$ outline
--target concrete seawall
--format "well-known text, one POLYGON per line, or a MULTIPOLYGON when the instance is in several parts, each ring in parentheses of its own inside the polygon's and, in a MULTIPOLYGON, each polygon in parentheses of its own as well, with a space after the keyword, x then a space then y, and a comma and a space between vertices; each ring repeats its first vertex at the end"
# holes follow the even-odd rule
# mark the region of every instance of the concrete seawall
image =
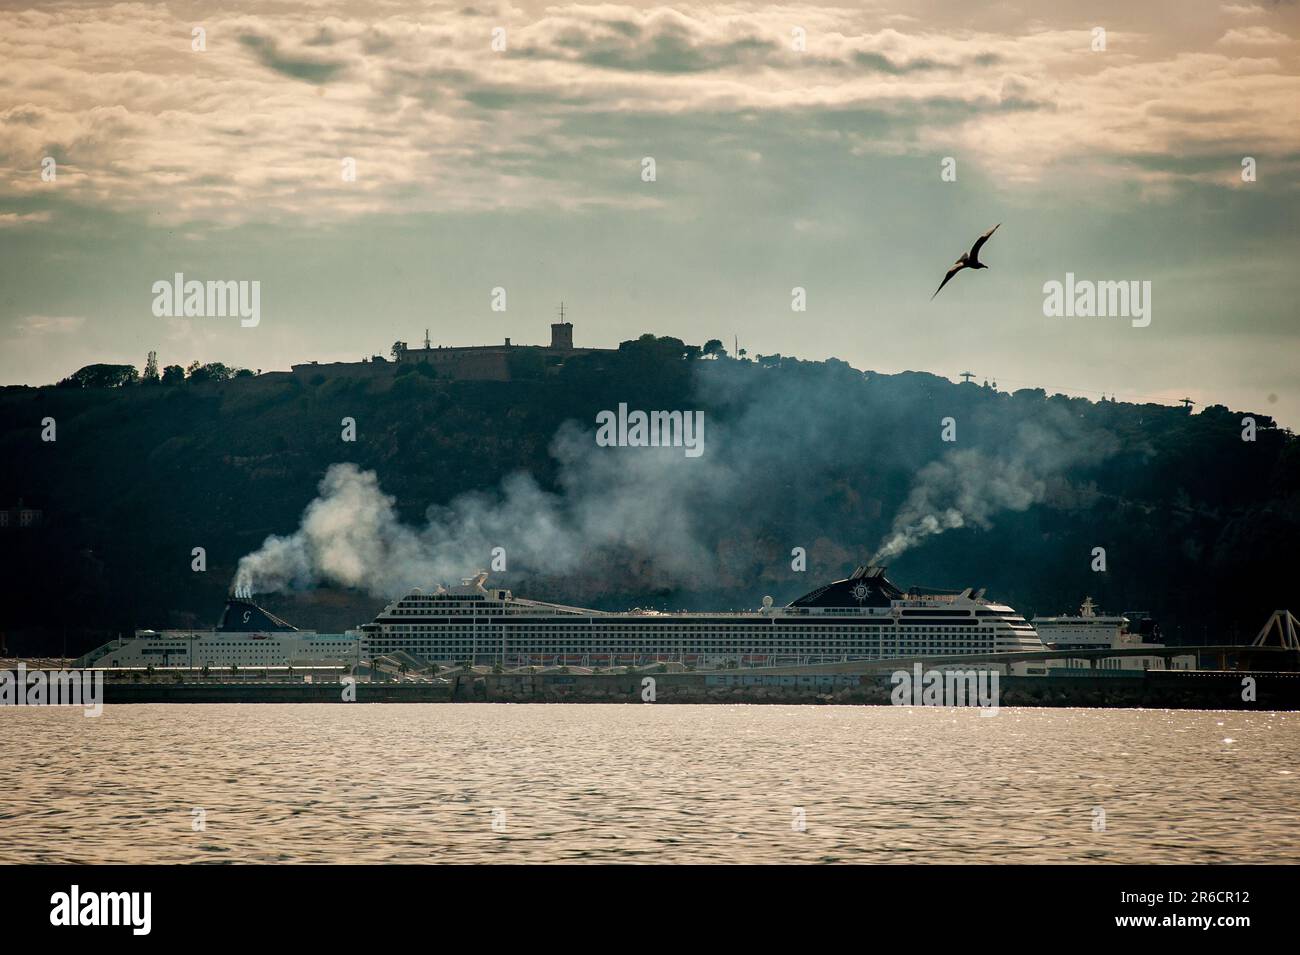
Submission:
MULTIPOLYGON (((104 698, 107 704, 153 703, 343 703, 345 685, 341 683, 141 683, 105 683, 104 698)), ((444 683, 356 683, 354 701, 362 703, 399 703, 452 702, 451 685, 444 683)))
MULTIPOLYGON (((355 702, 644 703, 678 703, 890 705, 893 686, 888 675, 775 676, 735 671, 719 673, 519 674, 456 675, 442 682, 356 683, 355 702)), ((1144 673, 1098 677, 1000 677, 998 706, 1026 706, 1300 710, 1300 673, 1217 671, 1148 671, 1144 673)), ((112 682, 105 684, 105 703, 345 703, 342 683, 217 683, 112 682)))
MULTIPOLYGON (((735 671, 721 674, 543 675, 511 674, 488 675, 475 680, 471 693, 461 686, 457 697, 496 702, 642 702, 649 686, 642 681, 652 678, 655 703, 742 703, 890 705, 893 686, 888 675, 767 676, 735 671)), ((1300 674, 1221 671, 1149 671, 1122 676, 1090 677, 1000 677, 999 706, 1157 707, 1219 709, 1300 709, 1300 674), (1253 681, 1253 701, 1243 699, 1247 678, 1253 681)))

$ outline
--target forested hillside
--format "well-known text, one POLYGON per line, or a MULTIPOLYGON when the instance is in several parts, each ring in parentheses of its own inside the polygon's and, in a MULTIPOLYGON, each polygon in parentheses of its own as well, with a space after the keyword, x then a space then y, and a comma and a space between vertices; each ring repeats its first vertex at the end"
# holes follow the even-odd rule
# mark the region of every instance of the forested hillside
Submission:
POLYGON ((921 373, 878 375, 837 362, 706 357, 674 340, 644 338, 610 354, 571 359, 557 370, 521 361, 511 382, 455 382, 412 373, 355 379, 261 376, 77 386, 0 389, 0 509, 23 505, 43 512, 37 527, 0 529, 1 627, 13 652, 78 652, 110 631, 214 623, 241 559, 278 534, 294 552, 293 574, 261 578, 259 600, 299 626, 334 629, 361 624, 403 585, 487 569, 498 545, 510 561, 499 579, 522 595, 607 607, 756 607, 765 593, 783 602, 884 552, 897 583, 951 588, 982 586, 1027 614, 1072 611, 1086 594, 1110 611, 1149 610, 1171 640, 1248 639, 1276 607, 1300 608, 1300 589, 1290 565, 1300 536, 1300 456, 1294 436, 1255 413, 1253 441, 1243 411, 1090 402, 1028 390, 1010 394, 921 373), (597 448, 595 416, 622 403, 632 409, 704 411, 704 454, 692 459, 679 449, 597 448), (325 494, 332 526, 299 526, 331 465, 348 463, 325 494), (206 549, 207 571, 191 570, 195 546, 206 549), (792 570, 793 548, 806 549, 807 571, 792 570), (56 441, 41 440, 45 418, 54 419, 56 441), (343 441, 344 418, 355 419, 355 441, 343 441))

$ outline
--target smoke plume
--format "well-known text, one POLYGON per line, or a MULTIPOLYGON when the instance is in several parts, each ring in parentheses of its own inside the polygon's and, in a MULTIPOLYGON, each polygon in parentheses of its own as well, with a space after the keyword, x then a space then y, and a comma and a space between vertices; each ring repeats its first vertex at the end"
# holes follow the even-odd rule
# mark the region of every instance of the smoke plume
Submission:
POLYGON ((1106 431, 1088 430, 1067 416, 1049 411, 1039 420, 1021 423, 997 456, 977 448, 954 450, 921 468, 889 532, 872 559, 873 563, 887 563, 927 538, 954 529, 970 526, 988 529, 996 512, 1023 511, 1043 501, 1051 479, 1062 475, 1073 466, 1100 462, 1118 450, 1116 440, 1106 431))
POLYGON ((789 365, 768 369, 735 362, 699 362, 691 405, 706 412, 704 456, 688 459, 679 448, 597 447, 592 422, 560 426, 548 449, 556 462, 554 481, 544 487, 529 473, 510 474, 495 489, 464 494, 427 510, 423 522, 404 522, 376 473, 345 462, 330 466, 294 532, 271 537, 239 562, 235 585, 254 592, 297 590, 328 584, 364 590, 377 597, 392 597, 414 586, 429 587, 490 567, 494 548, 505 548, 508 576, 597 578, 596 591, 752 591, 756 581, 801 583, 816 574, 862 559, 870 540, 882 540, 882 515, 896 515, 875 559, 894 558, 927 537, 963 526, 987 527, 998 511, 1025 509, 1042 500, 1049 485, 1074 465, 1099 460, 1114 449, 1103 434, 1090 434, 1067 411, 1041 399, 1021 402, 974 394, 932 376, 870 377, 839 365, 789 365), (963 447, 936 459, 938 417, 955 412, 966 425, 963 447), (794 547, 807 548, 809 576, 791 572, 791 554, 794 547))
POLYGON ((603 551, 631 552, 652 563, 669 580, 709 567, 710 555, 696 537, 691 510, 676 495, 695 494, 696 503, 708 497, 706 483, 718 480, 724 466, 685 458, 680 448, 596 448, 591 434, 570 423, 559 429, 550 450, 560 463, 558 492, 544 491, 530 474, 517 473, 504 480, 498 492, 464 494, 445 506, 431 506, 421 527, 404 524, 395 511, 395 500, 381 489, 377 474, 347 462, 331 465, 320 484, 318 497, 307 506, 298 529, 289 536, 270 536, 259 550, 240 559, 234 585, 258 592, 306 589, 325 581, 386 597, 414 586, 455 580, 489 564, 494 547, 504 547, 509 571, 524 570, 562 575, 596 565, 603 551))

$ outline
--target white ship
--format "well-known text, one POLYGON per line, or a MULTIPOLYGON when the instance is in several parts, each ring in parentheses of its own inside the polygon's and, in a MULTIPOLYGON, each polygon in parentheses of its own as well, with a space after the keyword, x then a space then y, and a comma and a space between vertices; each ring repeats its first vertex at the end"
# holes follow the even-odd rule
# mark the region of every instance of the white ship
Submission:
POLYGON ((486 587, 487 573, 463 580, 460 586, 425 593, 417 588, 387 606, 371 623, 361 626, 363 658, 402 651, 425 661, 491 663, 509 667, 528 665, 607 666, 667 662, 706 666, 770 666, 902 657, 1045 649, 1032 625, 1010 607, 990 601, 973 588, 953 593, 902 591, 886 578, 882 567, 858 567, 848 578, 827 584, 778 609, 767 597, 761 610, 744 612, 608 612, 518 598, 506 589, 486 587))
MULTIPOLYGON (((1035 616, 1032 622, 1044 644, 1052 649, 1075 650, 1163 648, 1163 643, 1146 641, 1143 633, 1131 626, 1130 615, 1111 615, 1099 612, 1090 597, 1085 597, 1077 615, 1035 616)), ((1093 668, 1107 670, 1187 669, 1194 668, 1195 656, 1173 657, 1167 662, 1161 656, 1121 656, 1093 661, 1070 660, 1068 656, 1047 662, 1047 669, 1093 668)), ((1150 634, 1158 636, 1158 628, 1153 627, 1150 634)))
POLYGON ((137 630, 132 638, 113 640, 75 661, 74 666, 98 668, 176 667, 213 668, 272 666, 352 666, 358 662, 359 632, 326 634, 297 629, 278 617, 245 600, 233 599, 228 602, 217 628, 205 630, 137 630))

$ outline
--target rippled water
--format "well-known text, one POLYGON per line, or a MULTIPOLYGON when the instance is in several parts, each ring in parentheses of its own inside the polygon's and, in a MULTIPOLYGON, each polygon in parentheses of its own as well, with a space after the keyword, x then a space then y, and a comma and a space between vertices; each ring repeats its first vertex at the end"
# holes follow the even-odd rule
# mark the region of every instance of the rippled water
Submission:
POLYGON ((830 862, 1300 862, 1300 714, 1006 708, 993 718, 968 710, 880 707, 427 704, 423 705, 143 705, 110 707, 96 720, 74 709, 0 708, 0 764, 7 770, 0 806, 0 862, 830 862), (206 811, 205 831, 193 831, 195 808, 206 811), (794 831, 799 808, 807 830, 794 831), (1102 809, 1105 831, 1093 831, 1102 809))

